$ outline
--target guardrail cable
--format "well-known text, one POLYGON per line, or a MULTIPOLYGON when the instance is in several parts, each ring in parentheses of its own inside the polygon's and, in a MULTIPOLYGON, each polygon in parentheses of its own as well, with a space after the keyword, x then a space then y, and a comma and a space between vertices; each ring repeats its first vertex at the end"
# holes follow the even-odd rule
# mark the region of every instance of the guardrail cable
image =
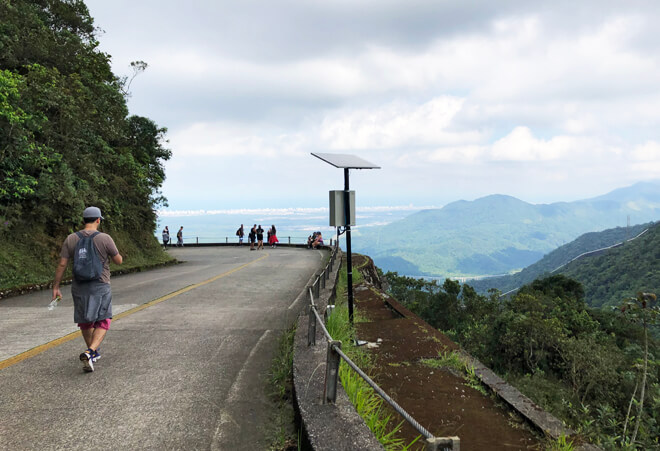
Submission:
POLYGON ((363 371, 337 346, 333 346, 334 350, 342 357, 351 368, 355 371, 389 404, 421 434, 427 438, 433 438, 434 436, 401 407, 388 395, 363 371))
POLYGON ((333 340, 325 326, 324 322, 320 316, 317 310, 316 306, 313 301, 313 295, 312 290, 310 287, 309 291, 311 302, 310 310, 311 310, 316 318, 316 320, 320 324, 321 328, 322 331, 328 341, 332 341, 333 340))
POLYGON ((309 288, 310 306, 308 337, 308 345, 316 345, 316 323, 320 324, 322 331, 328 342, 328 353, 326 363, 326 377, 324 401, 334 403, 336 395, 336 388, 338 375, 339 359, 343 359, 372 389, 427 440, 427 450, 460 450, 460 439, 456 437, 436 437, 432 434, 399 405, 341 350, 341 342, 334 340, 328 331, 323 320, 320 315, 314 302, 314 287, 319 297, 318 288, 322 279, 329 278, 329 273, 332 269, 332 263, 337 253, 334 249, 329 263, 309 288))

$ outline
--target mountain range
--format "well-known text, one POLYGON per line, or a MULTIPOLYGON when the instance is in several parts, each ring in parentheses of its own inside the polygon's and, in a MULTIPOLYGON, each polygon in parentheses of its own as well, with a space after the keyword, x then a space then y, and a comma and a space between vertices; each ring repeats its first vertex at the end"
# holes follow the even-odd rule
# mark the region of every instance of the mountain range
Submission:
POLYGON ((592 232, 582 235, 572 242, 562 246, 548 254, 539 261, 514 274, 466 282, 483 295, 492 287, 507 295, 523 285, 529 284, 535 280, 555 274, 564 274, 581 282, 585 288, 586 301, 592 306, 615 305, 626 297, 634 296, 637 291, 657 291, 660 286, 660 250, 656 250, 660 244, 660 221, 628 227, 619 227, 599 232, 592 232))
POLYGON ((394 271, 411 276, 468 277, 513 273, 538 261, 546 254, 585 233, 626 225, 628 218, 635 224, 660 220, 660 182, 641 182, 591 199, 547 204, 531 204, 510 196, 496 194, 470 201, 463 200, 451 203, 440 209, 424 210, 382 227, 366 228, 356 235, 353 246, 356 251, 370 255, 383 271, 394 271))

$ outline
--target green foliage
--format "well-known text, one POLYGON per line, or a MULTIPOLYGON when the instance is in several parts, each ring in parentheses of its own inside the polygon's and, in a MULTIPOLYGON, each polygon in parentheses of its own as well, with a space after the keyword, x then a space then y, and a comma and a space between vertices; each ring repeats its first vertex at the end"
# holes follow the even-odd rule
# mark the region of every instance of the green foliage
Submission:
POLYGON ((658 318, 655 303, 651 296, 641 294, 625 303, 624 314, 630 316, 632 324, 614 312, 590 309, 585 302, 584 290, 579 283, 560 274, 524 286, 510 299, 499 301, 494 293, 489 296, 478 295, 469 285, 463 285, 458 292, 453 282, 447 281, 441 286, 434 282, 400 277, 394 273, 386 273, 392 295, 431 324, 442 329, 473 355, 499 373, 547 410, 556 415, 593 442, 607 449, 626 446, 644 449, 658 445, 660 398, 658 394, 660 344, 645 333, 658 318))
POLYGON ((295 326, 283 332, 279 339, 277 352, 271 363, 268 374, 269 378, 268 389, 269 394, 275 405, 275 411, 269 422, 265 426, 270 438, 270 450, 282 450, 289 449, 297 443, 297 436, 301 431, 296 431, 294 427, 295 423, 295 414, 292 401, 293 383, 293 366, 294 340, 296 331, 295 326))
POLYGON ((476 390, 485 395, 488 394, 480 379, 476 374, 474 366, 470 365, 458 352, 453 351, 451 352, 440 352, 438 358, 425 359, 421 359, 420 363, 431 368, 449 368, 461 372, 466 380, 465 385, 476 390))
POLYGON ((127 265, 132 265, 131 259, 165 258, 155 240, 150 238, 155 227, 155 208, 164 201, 158 191, 165 177, 162 163, 172 155, 164 146, 166 130, 146 118, 128 115, 122 80, 112 74, 109 55, 99 51, 92 19, 83 1, 76 0, 6 1, 0 1, 0 175, 0 237, 12 243, 12 249, 0 252, 0 287, 5 288, 18 284, 40 282, 46 270, 51 273, 59 245, 65 236, 80 227, 81 213, 86 205, 95 205, 101 208, 105 216, 104 231, 112 234, 122 254, 128 249, 127 265), (16 275, 16 268, 30 268, 29 272, 16 275), (46 257, 35 257, 29 253, 36 253, 46 257))
POLYGON ((660 227, 657 223, 646 233, 637 239, 622 246, 610 250, 606 253, 567 265, 561 272, 567 276, 579 281, 584 285, 588 303, 595 307, 615 307, 619 305, 622 299, 634 297, 638 291, 657 292, 660 288, 660 227))
MULTIPOLYGON (((660 321, 660 309, 657 304, 657 296, 653 293, 647 293, 639 292, 635 298, 625 301, 621 308, 621 312, 626 315, 629 320, 642 326, 644 331, 644 350, 643 361, 641 367, 641 380, 634 390, 626 417, 624 428, 624 439, 627 439, 625 432, 627 428, 630 411, 630 406, 635 403, 637 394, 637 386, 640 386, 640 392, 637 411, 634 428, 630 439, 630 443, 635 444, 637 435, 642 421, 645 414, 644 410, 645 396, 649 373, 653 374, 649 366, 648 328, 653 325, 657 325, 660 321)), ((652 365, 656 362, 651 362, 652 365)))
POLYGON ((269 373, 270 381, 276 396, 282 398, 286 398, 290 393, 292 377, 293 354, 294 352, 293 343, 295 335, 295 326, 284 332, 280 338, 278 345, 278 350, 276 355, 273 359, 269 373))
POLYGON ((546 448, 547 451, 573 451, 575 448, 572 442, 565 435, 561 435, 557 440, 551 443, 549 447, 546 448))
POLYGON ((660 288, 660 228, 657 224, 649 223, 631 227, 630 232, 625 228, 610 229, 602 232, 585 234, 573 242, 559 248, 549 254, 540 261, 513 275, 474 281, 469 282, 480 292, 484 292, 491 287, 506 292, 532 282, 536 278, 545 276, 562 264, 585 252, 620 243, 629 237, 635 236, 648 228, 648 232, 634 240, 596 255, 587 256, 562 267, 557 272, 577 281, 584 287, 586 302, 592 307, 611 307, 618 306, 621 299, 634 296, 637 290, 656 291, 660 288))
POLYGON ((582 254, 618 244, 637 235, 654 224, 652 223, 634 225, 629 228, 623 227, 618 227, 597 232, 585 233, 574 240, 557 248, 546 255, 540 260, 526 267, 519 272, 510 275, 470 281, 470 283, 478 292, 483 293, 492 288, 505 292, 515 289, 542 277, 546 276, 582 254))
POLYGON ((451 352, 439 352, 438 358, 421 359, 420 362, 424 365, 433 368, 450 368, 461 371, 465 369, 465 364, 460 356, 457 352, 453 351, 451 352))

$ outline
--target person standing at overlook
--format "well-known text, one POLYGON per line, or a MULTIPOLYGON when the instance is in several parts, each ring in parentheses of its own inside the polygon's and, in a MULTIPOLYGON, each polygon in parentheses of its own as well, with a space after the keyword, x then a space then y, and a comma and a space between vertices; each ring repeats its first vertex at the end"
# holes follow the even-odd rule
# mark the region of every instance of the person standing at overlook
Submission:
POLYGON ((179 246, 183 247, 183 227, 182 225, 177 233, 177 247, 179 246))
POLYGON ((256 229, 256 224, 253 224, 255 225, 251 228, 248 236, 250 244, 250 250, 255 250, 256 229))
POLYGON ((268 244, 272 246, 271 247, 275 249, 276 245, 279 241, 276 234, 276 228, 273 224, 269 230, 268 244))
POLYGON ((244 227, 242 223, 240 227, 237 231, 236 234, 237 235, 239 239, 238 244, 239 246, 243 244, 244 232, 244 227))
POLYGON ((85 209, 83 213, 84 229, 69 235, 64 241, 60 254, 60 260, 56 269, 52 292, 53 299, 61 298, 60 284, 70 259, 74 261, 74 276, 71 288, 74 305, 74 320, 80 329, 88 349, 80 354, 79 358, 83 363, 83 369, 87 372, 94 372, 94 365, 100 358, 99 347, 109 329, 112 316, 112 296, 110 284, 110 272, 109 265, 110 259, 116 264, 121 264, 123 259, 110 235, 97 231, 103 219, 99 208, 91 206, 85 209), (78 260, 80 256, 86 254, 85 249, 77 244, 88 237, 90 238, 101 264, 100 277, 94 280, 84 280, 80 274, 76 275, 76 270, 79 266, 78 260))
POLYGON ((260 224, 256 230, 258 244, 257 249, 263 250, 263 240, 264 228, 263 230, 260 224))
POLYGON ((162 239, 164 248, 166 249, 168 244, 170 240, 170 238, 168 226, 165 226, 165 227, 162 233, 162 239))

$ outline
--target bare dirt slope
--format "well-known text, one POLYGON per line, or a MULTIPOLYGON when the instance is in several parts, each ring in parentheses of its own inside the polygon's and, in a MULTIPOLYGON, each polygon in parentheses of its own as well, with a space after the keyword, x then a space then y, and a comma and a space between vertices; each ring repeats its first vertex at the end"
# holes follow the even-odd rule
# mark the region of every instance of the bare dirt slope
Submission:
MULTIPOLYGON (((455 370, 447 368, 432 368, 420 362, 421 359, 435 358, 441 353, 459 349, 458 345, 407 310, 405 318, 388 308, 381 290, 371 283, 365 282, 355 287, 356 308, 368 322, 357 323, 358 338, 374 343, 380 342, 379 346, 371 349, 376 361, 375 375, 378 384, 421 424, 436 436, 460 436, 462 450, 516 450, 543 449, 540 437, 531 431, 525 422, 490 395, 485 395, 467 386, 464 377, 455 370)), ((405 422, 399 435, 409 442, 420 434, 405 422)), ((354 266, 367 269, 365 277, 369 281, 373 279, 365 257, 359 256, 354 266)), ((401 417, 394 413, 396 421, 401 417)), ((419 448, 423 448, 423 443, 419 442, 419 448)))

